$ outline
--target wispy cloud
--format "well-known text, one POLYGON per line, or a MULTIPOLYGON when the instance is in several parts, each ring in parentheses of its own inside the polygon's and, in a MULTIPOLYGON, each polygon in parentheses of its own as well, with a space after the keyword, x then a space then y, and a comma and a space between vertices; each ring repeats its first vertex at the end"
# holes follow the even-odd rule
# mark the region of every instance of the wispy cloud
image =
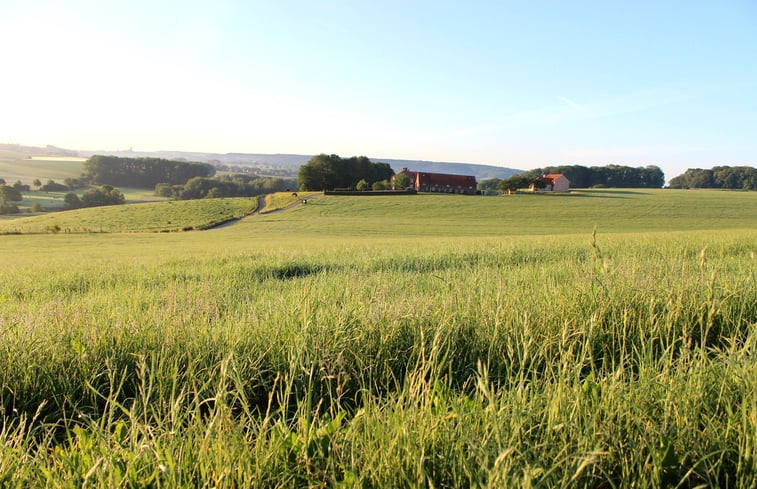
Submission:
POLYGON ((556 97, 563 102, 570 107, 571 107, 577 110, 581 110, 582 111, 587 109, 582 105, 571 99, 567 97, 561 96, 556 97))
POLYGON ((730 89, 730 85, 699 87, 688 84, 672 84, 652 87, 630 92, 619 93, 583 100, 562 95, 551 96, 552 102, 532 109, 504 115, 497 123, 503 129, 527 126, 556 125, 645 112, 650 111, 673 104, 692 101, 703 98, 713 92, 730 89))

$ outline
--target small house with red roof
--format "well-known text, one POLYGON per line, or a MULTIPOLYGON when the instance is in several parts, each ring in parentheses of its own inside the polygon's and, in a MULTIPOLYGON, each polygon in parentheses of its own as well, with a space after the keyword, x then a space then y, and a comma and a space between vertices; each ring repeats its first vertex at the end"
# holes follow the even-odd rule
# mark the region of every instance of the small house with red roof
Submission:
MULTIPOLYGON (((560 192, 568 192, 570 189, 570 182, 567 177, 562 174, 545 174, 541 179, 544 185, 543 191, 560 192)), ((536 190, 536 185, 532 184, 530 190, 536 190)))

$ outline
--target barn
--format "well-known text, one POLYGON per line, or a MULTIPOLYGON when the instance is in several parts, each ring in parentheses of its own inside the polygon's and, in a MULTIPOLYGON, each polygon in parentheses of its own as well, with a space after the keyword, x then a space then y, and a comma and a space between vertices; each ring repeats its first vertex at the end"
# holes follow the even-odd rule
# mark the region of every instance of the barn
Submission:
POLYGON ((397 174, 407 174, 410 179, 411 185, 416 191, 423 192, 455 193, 459 194, 476 194, 477 190, 476 176, 420 172, 410 171, 406 168, 402 168, 397 174))

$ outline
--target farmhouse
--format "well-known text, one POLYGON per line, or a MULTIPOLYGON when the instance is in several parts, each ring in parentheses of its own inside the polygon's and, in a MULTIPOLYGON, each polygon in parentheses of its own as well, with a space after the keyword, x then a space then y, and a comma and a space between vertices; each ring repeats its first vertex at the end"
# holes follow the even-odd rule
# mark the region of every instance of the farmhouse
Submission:
MULTIPOLYGON (((544 191, 561 192, 568 192, 570 189, 570 182, 567 177, 562 174, 545 174, 541 179, 545 186, 543 189, 544 191)), ((536 185, 532 184, 530 189, 535 191, 535 186, 536 185)))
POLYGON ((456 193, 460 194, 476 194, 477 190, 477 182, 475 176, 421 172, 410 171, 406 168, 402 168, 397 174, 407 174, 410 180, 413 189, 417 191, 424 192, 456 193))

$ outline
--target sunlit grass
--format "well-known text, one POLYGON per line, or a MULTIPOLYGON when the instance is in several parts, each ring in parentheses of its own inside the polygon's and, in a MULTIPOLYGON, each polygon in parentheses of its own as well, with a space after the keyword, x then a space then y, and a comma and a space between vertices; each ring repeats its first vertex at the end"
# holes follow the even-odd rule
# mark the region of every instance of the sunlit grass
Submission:
POLYGON ((437 197, 413 202, 420 214, 394 207, 401 201, 321 197, 290 211, 252 218, 227 228, 201 233, 0 236, 0 265, 6 272, 0 286, 0 395, 0 483, 5 486, 170 487, 324 487, 629 487, 751 487, 757 470, 757 274, 757 226, 747 210, 740 229, 712 231, 716 214, 729 215, 732 204, 722 203, 719 211, 694 211, 704 229, 690 230, 691 216, 681 216, 682 230, 672 217, 640 234, 636 226, 665 217, 656 209, 669 194, 659 194, 616 215, 613 232, 583 232, 575 211, 565 210, 567 224, 555 223, 555 234, 523 233, 535 219, 531 211, 509 217, 509 232, 492 225, 489 236, 476 216, 486 205, 527 206, 553 197, 525 196, 521 200, 437 197), (447 202, 456 205, 452 211, 435 210, 447 202))
MULTIPOLYGON (((604 233, 630 232, 645 233, 673 230, 724 230, 746 228, 757 221, 757 192, 655 190, 582 190, 563 195, 534 195, 524 194, 494 197, 448 195, 380 196, 323 196, 284 214, 263 215, 239 225, 256 227, 253 233, 296 237, 321 236, 326 229, 329 235, 347 238, 366 236, 409 236, 438 237, 544 235, 590 233, 595 228, 604 233)), ((166 207, 149 207, 137 212, 122 205, 88 211, 86 226, 76 224, 69 213, 56 214, 39 221, 26 221, 22 224, 0 223, 0 232, 40 232, 49 227, 94 231, 105 230, 153 231, 160 227, 160 217, 149 216, 151 209, 157 215, 168 212, 166 207), (124 215, 129 215, 130 223, 122 223, 124 215)), ((266 210, 271 211, 301 199, 289 193, 277 193, 266 197, 266 210)), ((206 203, 186 204, 199 214, 214 213, 216 204, 206 203)), ((182 229, 169 224, 167 230, 182 229)))
POLYGON ((187 201, 173 201, 77 209, 0 222, 0 233, 10 234, 59 233, 146 232, 187 231, 197 229, 205 229, 249 214, 254 211, 257 205, 257 200, 253 198, 225 198, 187 201))
POLYGON ((284 216, 278 214, 268 219, 264 217, 255 222, 257 229, 276 235, 289 232, 293 234, 320 234, 325 229, 329 235, 349 237, 370 235, 379 236, 393 235, 438 237, 540 235, 591 233, 595 227, 602 232, 632 232, 643 233, 673 230, 719 230, 744 228, 757 221, 757 192, 749 192, 649 190, 645 191, 617 190, 584 190, 565 195, 534 195, 524 194, 494 197, 446 195, 381 196, 325 196, 284 216))

